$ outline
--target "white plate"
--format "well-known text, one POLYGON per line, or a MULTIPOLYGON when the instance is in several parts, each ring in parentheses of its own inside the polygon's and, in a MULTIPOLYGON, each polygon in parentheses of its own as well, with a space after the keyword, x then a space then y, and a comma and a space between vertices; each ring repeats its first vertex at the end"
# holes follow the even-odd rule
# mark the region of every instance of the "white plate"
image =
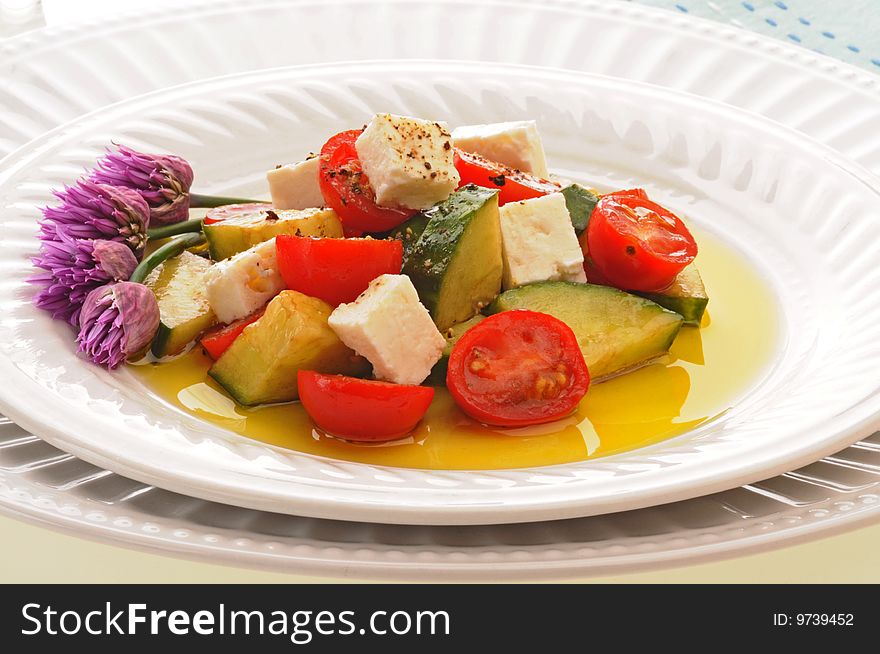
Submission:
POLYGON ((169 0, 167 6, 33 32, 0 43, 0 116, 0 155, 6 155, 24 142, 94 109, 164 87, 234 73, 280 66, 372 59, 409 59, 416 58, 482 60, 564 68, 636 80, 698 94, 751 110, 810 135, 874 171, 880 171, 880 143, 871 138, 880 90, 880 76, 797 46, 674 11, 654 9, 627 2, 600 0, 279 0, 208 0, 183 7, 169 0))
MULTIPOLYGON (((537 540, 524 542, 531 526, 461 529, 453 542, 446 528, 346 526, 213 504, 148 487, 86 464, 9 424, 0 427, 0 509, 24 519, 104 540, 210 560, 336 575, 434 575, 443 579, 538 577, 574 575, 687 563, 785 545, 870 523, 880 517, 880 450, 876 436, 799 471, 725 493, 639 512, 632 521, 624 514, 566 522, 537 540), (491 551, 493 567, 485 565, 491 551)), ((483 58, 572 68, 656 83, 724 101, 757 112, 810 135, 880 173, 880 133, 864 128, 880 111, 880 77, 792 45, 673 12, 647 9, 628 3, 508 0, 502 14, 484 0, 464 0, 443 5, 465 11, 470 22, 497 26, 478 39, 458 40, 454 54, 429 22, 409 22, 413 43, 395 49, 396 56, 483 58), (521 40, 541 47, 498 46, 512 25, 533 25, 536 33, 566 32, 570 37, 564 47, 548 47, 544 39, 521 40), (663 60, 674 57, 689 64, 656 69, 646 58, 624 56, 636 44, 663 60), (726 84, 710 72, 734 65, 742 72, 736 84, 726 84), (582 44, 588 43, 593 56, 583 57, 582 44)), ((282 64, 387 56, 388 42, 368 38, 393 1, 335 2, 351 19, 340 21, 315 8, 325 0, 282 5, 273 0, 249 2, 209 0, 184 12, 163 9, 37 31, 0 44, 3 83, 0 152, 7 153, 49 129, 113 101, 185 81, 282 64), (287 29, 291 16, 304 32, 318 34, 332 26, 340 39, 304 41, 308 48, 296 48, 297 41, 269 37, 287 29), (239 48, 235 57, 225 58, 215 44, 237 39, 260 47, 239 48), (181 56, 144 71, 144 63, 172 46, 181 56), (52 71, 63 71, 63 94, 52 71)))
POLYGON ((806 464, 868 434, 876 425, 880 401, 873 372, 880 356, 875 325, 880 299, 876 261, 880 224, 874 219, 877 193, 868 177, 831 152, 768 121, 731 108, 652 87, 563 72, 522 67, 423 62, 367 64, 293 68, 220 79, 161 92, 104 110, 50 133, 7 159, 0 187, 6 208, 0 262, 11 274, 0 292, 0 307, 7 319, 0 328, 0 370, 9 381, 0 391, 3 409, 15 420, 68 451, 129 476, 200 497, 262 509, 339 519, 428 524, 492 523, 553 519, 630 509, 692 497, 746 483, 806 464), (541 123, 550 160, 566 170, 584 170, 596 180, 620 187, 638 178, 664 202, 749 255, 778 297, 782 319, 780 346, 768 374, 729 413, 683 436, 632 452, 581 463, 527 470, 442 472, 395 469, 329 460, 258 444, 170 410, 124 374, 111 374, 86 365, 73 356, 68 333, 30 307, 23 263, 34 232, 37 204, 49 201, 48 190, 92 162, 111 137, 141 147, 176 151, 191 159, 205 187, 253 194, 266 167, 315 146, 315 137, 360 122, 374 110, 447 117, 453 124, 534 116, 541 123))
POLYGON ((780 547, 872 523, 880 505, 880 436, 875 436, 828 459, 768 481, 686 501, 641 510, 577 519, 528 524, 454 527, 429 527, 341 522, 268 513, 204 501, 152 487, 97 468, 60 451, 13 425, 0 426, 0 502, 8 513, 37 524, 104 541, 206 561, 338 578, 428 581, 509 581, 567 579, 699 563, 780 547))

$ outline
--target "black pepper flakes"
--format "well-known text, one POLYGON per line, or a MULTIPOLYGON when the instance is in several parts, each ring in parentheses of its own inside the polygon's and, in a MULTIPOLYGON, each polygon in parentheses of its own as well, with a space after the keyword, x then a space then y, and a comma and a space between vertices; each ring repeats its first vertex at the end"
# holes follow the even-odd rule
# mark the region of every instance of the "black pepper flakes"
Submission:
POLYGON ((280 218, 275 211, 271 210, 267 210, 266 212, 266 216, 265 220, 272 222, 277 221, 280 219, 280 218))
POLYGON ((504 187, 506 180, 504 174, 500 174, 496 176, 491 176, 488 178, 490 182, 499 187, 504 187))

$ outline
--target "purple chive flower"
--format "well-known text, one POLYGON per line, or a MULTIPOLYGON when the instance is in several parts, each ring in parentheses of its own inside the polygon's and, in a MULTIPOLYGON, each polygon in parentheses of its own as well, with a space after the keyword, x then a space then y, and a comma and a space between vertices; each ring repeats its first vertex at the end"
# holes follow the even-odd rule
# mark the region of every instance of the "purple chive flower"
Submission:
POLYGON ((94 289, 87 296, 80 314, 80 329, 77 341, 80 350, 93 362, 114 369, 131 356, 143 351, 152 341, 159 326, 160 317, 158 303, 152 291, 144 285, 131 282, 118 282, 94 289))
POLYGON ((101 184, 81 179, 78 183, 54 194, 62 203, 58 206, 44 208, 40 239, 44 241, 61 241, 64 236, 74 239, 104 239, 124 243, 139 257, 142 253, 147 240, 146 230, 149 224, 149 208, 145 200, 136 192, 129 189, 101 184))
POLYGON ((117 150, 109 153, 99 161, 91 179, 97 182, 126 187, 138 191, 150 207, 150 223, 152 227, 176 223, 188 219, 190 200, 189 192, 193 179, 193 171, 188 162, 177 156, 142 153, 121 145, 117 145, 117 150))
POLYGON ((128 279, 137 265, 137 259, 127 245, 116 241, 83 239, 74 239, 61 233, 59 241, 43 241, 39 256, 33 259, 34 264, 45 271, 34 276, 30 281, 41 287, 35 299, 36 306, 49 312, 53 318, 65 320, 78 327, 80 310, 89 292, 106 283, 128 279))

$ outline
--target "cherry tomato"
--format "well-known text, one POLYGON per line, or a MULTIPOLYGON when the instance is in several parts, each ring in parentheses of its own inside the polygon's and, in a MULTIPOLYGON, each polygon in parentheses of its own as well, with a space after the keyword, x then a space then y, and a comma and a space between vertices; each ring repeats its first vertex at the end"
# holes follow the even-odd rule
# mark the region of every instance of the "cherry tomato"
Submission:
POLYGON ((448 364, 447 385, 458 406, 469 416, 482 423, 503 426, 523 426, 553 421, 571 413, 588 390, 590 379, 588 370, 575 335, 567 324, 548 314, 525 310, 512 310, 490 316, 467 331, 453 347, 448 364))
POLYGON ((680 271, 694 260, 697 253, 696 242, 683 222, 672 213, 646 198, 634 195, 613 194, 602 197, 591 215, 587 231, 589 255, 598 271, 613 285, 622 289, 648 292, 661 290, 669 286, 680 271))
POLYGON ((213 208, 208 211, 204 218, 204 224, 212 224, 243 215, 246 215, 271 209, 271 203, 245 203, 243 204, 231 204, 213 208))
MULTIPOLYGON (((586 228, 580 235, 578 239, 584 256, 584 269, 588 282, 592 284, 614 286, 602 273, 596 266, 589 254, 588 237, 588 231, 586 228)), ((638 188, 615 191, 604 195, 615 196, 624 196, 648 199, 647 194, 644 189, 638 188)))
POLYGON ((511 168, 472 153, 465 152, 455 147, 454 152, 454 164, 461 179, 459 187, 472 183, 486 188, 499 189, 499 206, 510 202, 520 201, 549 194, 560 190, 560 185, 511 168))
POLYGON ((403 437, 413 430, 429 408, 434 395, 432 387, 403 385, 307 371, 298 371, 297 380, 300 400, 307 412, 319 428, 331 434, 353 441, 386 441, 403 437))
POLYGON ((612 192, 606 195, 616 196, 621 197, 633 197, 648 200, 648 196, 645 190, 640 188, 634 188, 632 189, 624 189, 612 192))
POLYGON ((226 325, 219 326, 208 331, 200 340, 201 344, 212 359, 217 360, 227 350, 246 327, 259 319, 264 314, 264 307, 256 312, 246 317, 226 325))
MULTIPOLYGON (((590 284, 610 286, 613 286, 605 276, 601 273, 587 253, 585 251, 584 256, 584 269, 587 280, 590 284)), ((580 240, 582 244, 586 242, 587 235, 585 231, 580 240)))
POLYGON ((398 240, 316 238, 286 235, 279 235, 276 239, 277 258, 279 271, 288 288, 323 300, 334 306, 355 300, 367 287, 372 280, 383 274, 399 274, 402 266, 403 252, 402 242, 398 240))
POLYGON ((326 202, 338 214, 347 234, 356 234, 364 232, 383 232, 394 228, 416 212, 409 209, 378 206, 375 199, 375 193, 362 169, 355 146, 356 141, 363 130, 350 130, 336 134, 327 141, 322 148, 320 158, 319 186, 326 202))

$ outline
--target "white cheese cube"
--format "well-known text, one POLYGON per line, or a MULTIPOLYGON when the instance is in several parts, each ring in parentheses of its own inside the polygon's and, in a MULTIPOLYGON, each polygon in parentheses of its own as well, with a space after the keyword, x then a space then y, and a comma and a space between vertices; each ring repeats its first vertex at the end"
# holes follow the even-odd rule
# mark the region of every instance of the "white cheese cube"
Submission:
POLYGON ((277 209, 294 209, 299 210, 326 206, 318 183, 319 163, 319 157, 313 155, 305 160, 297 163, 284 165, 267 172, 267 176, 273 207, 277 209))
POLYGON ((205 273, 206 292, 209 304, 220 322, 227 324, 251 314, 284 289, 285 285, 278 270, 276 255, 275 238, 216 263, 205 273))
POLYGON ((355 145, 363 170, 375 192, 377 205, 392 207, 398 206, 413 209, 425 209, 445 199, 457 188, 460 178, 454 166, 451 136, 445 123, 435 122, 383 113, 376 115, 356 141, 355 145))
POLYGON ((545 154, 535 121, 531 120, 457 127, 452 133, 454 145, 462 150, 480 155, 488 159, 542 178, 547 178, 549 174, 546 163, 545 154))
POLYGON ((564 197, 560 192, 519 202, 505 204, 500 209, 500 218, 504 264, 503 287, 507 289, 542 281, 557 281, 586 282, 583 255, 566 206, 564 197))
POLYGON ((416 289, 407 275, 384 274, 374 279, 366 290, 352 303, 342 304, 333 311, 329 318, 329 325, 346 345, 371 362, 376 378, 396 383, 415 385, 422 383, 440 358, 446 342, 436 327, 427 310, 420 302, 416 289))

